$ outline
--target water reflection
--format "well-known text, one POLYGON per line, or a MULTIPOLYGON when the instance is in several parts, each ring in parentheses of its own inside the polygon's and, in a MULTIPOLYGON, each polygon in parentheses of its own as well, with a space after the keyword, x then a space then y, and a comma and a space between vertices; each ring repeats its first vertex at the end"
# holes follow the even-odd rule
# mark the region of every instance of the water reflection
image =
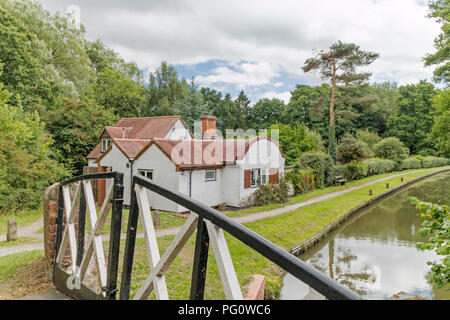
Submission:
MULTIPOLYGON (((427 262, 438 258, 432 251, 421 251, 416 249, 415 242, 422 240, 417 234, 421 224, 421 218, 417 216, 417 210, 409 203, 408 196, 416 196, 421 200, 450 205, 450 173, 445 173, 426 180, 401 191, 370 208, 348 222, 326 241, 299 257, 318 270, 345 285, 355 292, 369 299, 385 299, 400 291, 403 291, 431 299, 450 299, 450 290, 438 290, 428 284, 426 277, 430 267, 427 262)), ((281 299, 324 299, 321 295, 289 274, 284 277, 281 299)))

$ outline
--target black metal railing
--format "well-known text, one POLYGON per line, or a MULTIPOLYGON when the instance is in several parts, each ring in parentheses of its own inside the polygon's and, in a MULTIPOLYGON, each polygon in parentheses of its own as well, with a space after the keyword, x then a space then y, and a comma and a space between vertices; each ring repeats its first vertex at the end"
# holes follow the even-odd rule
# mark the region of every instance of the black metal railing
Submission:
POLYGON ((116 172, 88 174, 75 177, 64 181, 60 183, 58 193, 58 203, 57 226, 55 249, 55 256, 53 272, 53 281, 56 287, 64 293, 74 298, 81 299, 105 299, 116 300, 119 256, 121 229, 123 197, 123 174, 116 172), (79 183, 79 188, 78 226, 78 230, 76 236, 76 257, 71 257, 79 269, 85 254, 85 234, 87 202, 83 181, 101 179, 113 179, 112 194, 111 200, 105 198, 105 201, 111 201, 110 237, 107 264, 107 270, 106 287, 101 287, 101 295, 82 283, 69 288, 68 283, 73 280, 74 274, 65 271, 63 267, 57 263, 57 258, 61 247, 61 243, 64 229, 67 224, 67 215, 70 213, 66 211, 66 220, 64 214, 65 207, 63 193, 63 188, 74 183, 79 183))
POLYGON ((258 234, 217 211, 196 200, 178 192, 170 190, 148 179, 134 174, 131 187, 131 201, 122 273, 120 293, 120 299, 129 299, 132 272, 139 211, 135 187, 140 186, 158 194, 184 207, 198 215, 198 221, 190 295, 190 299, 203 299, 204 295, 209 238, 205 223, 206 219, 270 260, 329 299, 361 299, 361 297, 349 290, 349 289, 311 267, 299 259, 258 234))

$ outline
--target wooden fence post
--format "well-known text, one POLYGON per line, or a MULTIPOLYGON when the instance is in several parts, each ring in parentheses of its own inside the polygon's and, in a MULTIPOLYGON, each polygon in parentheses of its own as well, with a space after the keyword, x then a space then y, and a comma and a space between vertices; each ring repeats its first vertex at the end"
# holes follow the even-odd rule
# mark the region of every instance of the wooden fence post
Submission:
POLYGON ((7 241, 16 241, 17 239, 17 223, 15 219, 10 219, 8 220, 7 233, 7 241))

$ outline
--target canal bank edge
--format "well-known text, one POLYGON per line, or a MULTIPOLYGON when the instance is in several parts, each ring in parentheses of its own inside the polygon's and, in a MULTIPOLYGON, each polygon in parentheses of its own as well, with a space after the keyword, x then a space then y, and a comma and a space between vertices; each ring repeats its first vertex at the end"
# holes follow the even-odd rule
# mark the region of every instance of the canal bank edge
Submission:
POLYGON ((369 200, 362 203, 356 207, 346 212, 333 222, 328 225, 321 231, 307 240, 291 249, 290 250, 291 253, 296 255, 304 253, 308 250, 316 245, 320 242, 328 238, 328 236, 350 218, 356 216, 363 209, 378 202, 387 196, 392 194, 410 185, 433 176, 436 175, 447 172, 450 172, 450 169, 443 169, 445 170, 436 171, 421 177, 415 179, 401 184, 380 194, 375 196, 369 200))

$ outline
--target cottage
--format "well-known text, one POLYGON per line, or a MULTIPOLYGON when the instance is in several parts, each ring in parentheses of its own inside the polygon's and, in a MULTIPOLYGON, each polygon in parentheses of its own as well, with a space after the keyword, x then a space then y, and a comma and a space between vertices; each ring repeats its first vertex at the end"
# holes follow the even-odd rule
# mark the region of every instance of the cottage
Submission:
MULTIPOLYGON (((284 155, 277 144, 268 137, 257 137, 250 139, 216 139, 216 118, 211 116, 202 116, 202 139, 194 139, 185 124, 179 116, 169 117, 125 118, 120 120, 115 127, 105 127, 100 136, 100 142, 88 156, 89 166, 97 166, 103 171, 116 171, 124 173, 124 205, 130 204, 130 182, 133 174, 140 174, 162 185, 185 194, 210 206, 216 206, 224 202, 229 206, 240 207, 261 184, 278 183, 280 176, 284 174, 284 155)), ((169 200, 149 191, 149 200, 153 208, 173 212, 183 212, 187 209, 169 200)))

